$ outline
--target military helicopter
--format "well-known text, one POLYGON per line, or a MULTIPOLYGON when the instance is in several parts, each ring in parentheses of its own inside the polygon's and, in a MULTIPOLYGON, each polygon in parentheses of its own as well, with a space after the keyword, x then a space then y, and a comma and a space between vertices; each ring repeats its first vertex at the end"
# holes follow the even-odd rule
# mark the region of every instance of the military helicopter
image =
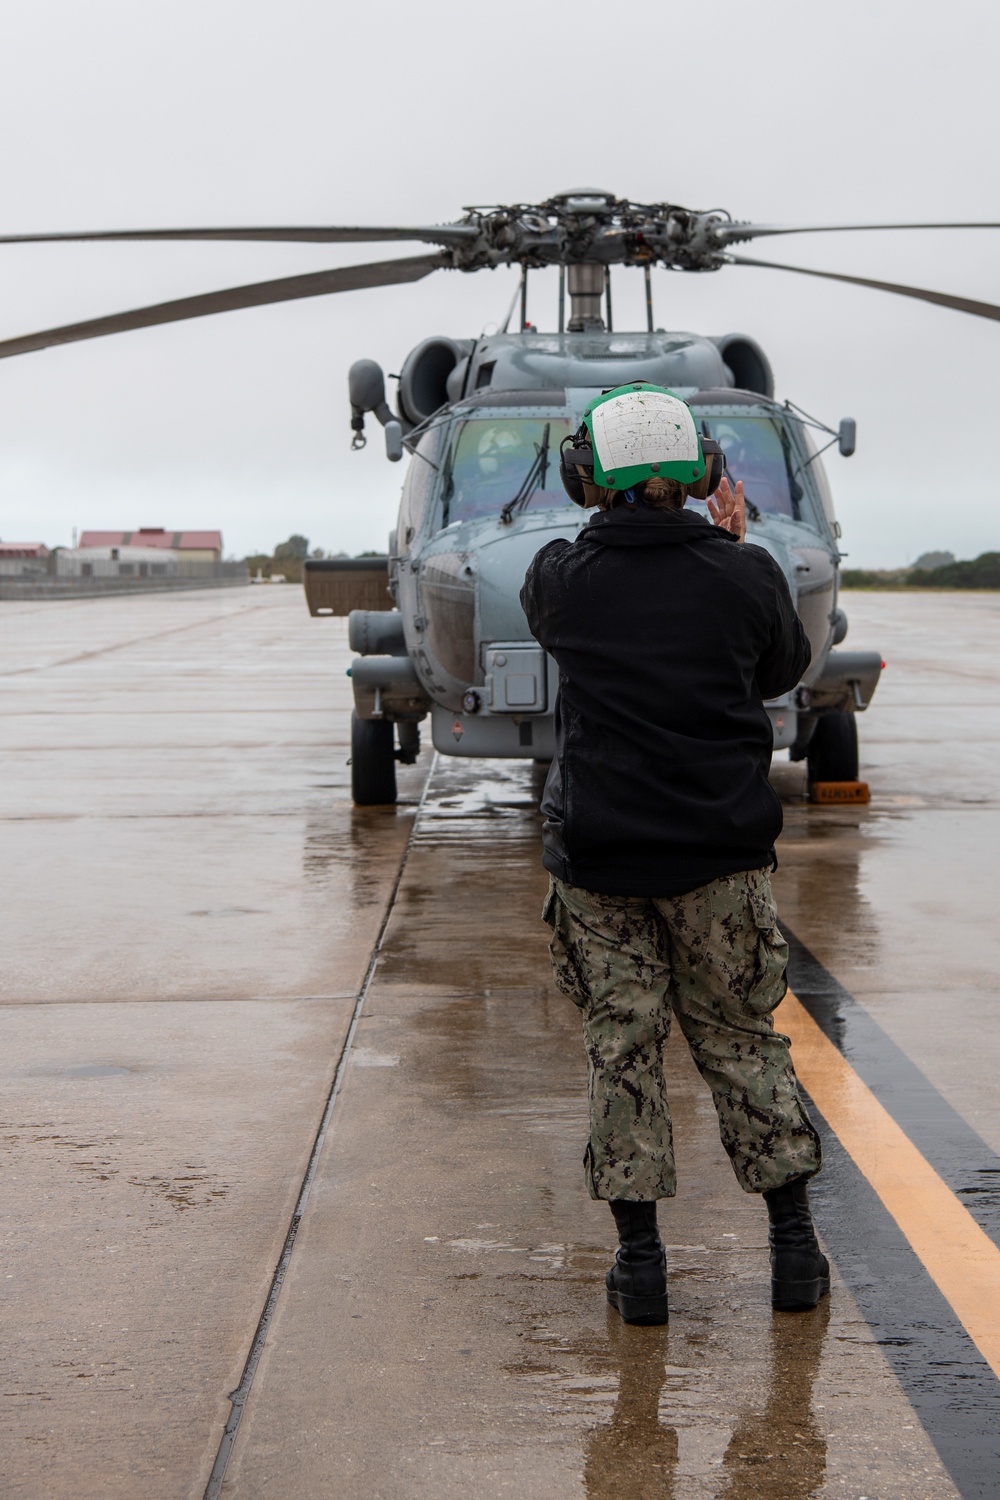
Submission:
POLYGON ((637 381, 666 386, 687 401, 703 434, 721 445, 731 477, 743 481, 748 504, 748 540, 767 548, 783 568, 812 648, 811 666, 795 691, 766 704, 777 748, 806 763, 810 782, 855 780, 859 769, 856 715, 870 704, 883 665, 878 650, 841 650, 848 624, 837 598, 840 530, 820 455, 835 444, 844 457, 855 452, 855 422, 845 418, 835 430, 775 395, 772 370, 762 347, 748 335, 701 336, 654 327, 651 268, 703 273, 731 265, 771 268, 873 288, 1000 321, 1000 306, 915 287, 761 260, 733 253, 731 247, 756 238, 807 232, 941 228, 1000 228, 1000 223, 783 226, 736 221, 724 210, 694 211, 671 204, 637 204, 597 189, 576 189, 535 205, 469 207, 455 223, 428 227, 187 229, 0 236, 0 244, 52 241, 197 240, 326 243, 413 241, 437 247, 418 256, 291 277, 195 296, 0 342, 0 357, 218 312, 356 289, 415 282, 440 269, 477 270, 516 263, 521 269, 518 324, 477 339, 426 338, 407 356, 398 379, 398 411, 387 404, 384 373, 373 360, 359 360, 348 374, 354 449, 364 447, 367 414, 381 422, 389 461, 411 455, 387 555, 375 559, 307 561, 305 595, 313 615, 346 616, 353 661, 352 794, 357 805, 389 804, 396 798, 396 765, 417 759, 421 722, 429 716, 434 748, 448 756, 552 759, 556 667, 530 636, 517 596, 532 555, 552 537, 574 537, 588 518, 565 495, 559 477, 559 444, 577 428, 585 405, 604 391, 637 381), (614 329, 610 275, 613 263, 639 267, 645 276, 646 329, 630 333, 614 329), (528 273, 545 265, 559 267, 557 329, 541 333, 528 319, 528 273))

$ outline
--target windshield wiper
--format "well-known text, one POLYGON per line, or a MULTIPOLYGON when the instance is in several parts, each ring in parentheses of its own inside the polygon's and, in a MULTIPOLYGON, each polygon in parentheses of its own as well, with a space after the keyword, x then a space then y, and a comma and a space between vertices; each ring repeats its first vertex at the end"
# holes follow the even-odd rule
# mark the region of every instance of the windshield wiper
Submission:
POLYGON ((444 470, 441 488, 442 518, 441 526, 446 527, 449 523, 451 503, 454 492, 454 463, 457 446, 457 436, 450 446, 444 462, 444 470))
POLYGON ((535 457, 515 496, 502 507, 500 514, 501 524, 511 524, 515 513, 524 510, 539 487, 544 490, 547 476, 549 440, 551 423, 546 423, 543 430, 541 445, 535 444, 535 457))
POLYGON ((783 423, 776 423, 781 444, 794 521, 801 521, 801 501, 805 492, 803 488, 798 482, 796 475, 798 471, 793 469, 790 439, 783 423))

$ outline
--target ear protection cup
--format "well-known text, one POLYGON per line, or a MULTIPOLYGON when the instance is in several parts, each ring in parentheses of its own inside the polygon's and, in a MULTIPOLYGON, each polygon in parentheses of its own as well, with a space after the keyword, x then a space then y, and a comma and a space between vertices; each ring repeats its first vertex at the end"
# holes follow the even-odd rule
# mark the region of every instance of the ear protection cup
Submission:
POLYGON ((560 475, 564 489, 571 500, 578 505, 585 508, 594 503, 585 495, 584 484, 593 480, 593 451, 587 439, 586 429, 582 428, 571 437, 564 438, 560 446, 560 475))
POLYGON ((566 466, 561 464, 560 471, 563 487, 568 496, 573 502, 582 507, 586 504, 583 487, 583 480, 575 472, 568 470, 566 466))
POLYGON ((705 473, 700 480, 688 486, 688 493, 691 498, 704 500, 716 491, 724 475, 725 469, 725 456, 718 442, 708 437, 702 437, 701 443, 705 461, 705 473))

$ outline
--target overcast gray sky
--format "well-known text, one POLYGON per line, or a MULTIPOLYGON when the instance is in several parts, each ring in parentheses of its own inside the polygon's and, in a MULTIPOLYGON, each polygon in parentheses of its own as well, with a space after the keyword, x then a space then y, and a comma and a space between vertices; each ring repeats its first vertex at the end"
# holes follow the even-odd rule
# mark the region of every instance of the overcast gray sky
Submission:
MULTIPOLYGON (((454 218, 465 203, 538 201, 569 186, 594 185, 639 200, 725 208, 741 219, 804 223, 1000 217, 996 93, 1000 8, 974 0, 932 6, 925 0, 705 0, 689 5, 508 0, 504 5, 392 0, 352 7, 309 0, 84 0, 21 0, 0 15, 4 78, 0 101, 3 231, 296 223, 425 223, 454 218)), ((417 284, 224 315, 0 361, 0 538, 68 543, 74 527, 221 526, 229 553, 268 549, 294 529, 330 550, 382 547, 392 524, 402 467, 387 465, 379 441, 350 454, 345 371, 361 355, 394 369, 425 334, 475 335, 506 312, 515 273, 439 274, 417 284)), ((969 556, 1000 547, 1000 490, 994 463, 1000 324, 882 294, 768 271, 734 268, 703 276, 654 273, 657 322, 670 329, 751 333, 769 350, 779 393, 829 421, 858 418, 858 454, 828 464, 852 565, 898 566, 931 546, 969 556)), ((415 252, 413 246, 130 245, 1 247, 0 337, 257 279, 415 252)), ((788 237, 775 258, 1000 301, 1000 231, 788 237)), ((616 324, 641 326, 640 276, 616 271, 616 324)), ((543 328, 555 323, 554 279, 538 274, 529 315, 543 328)))

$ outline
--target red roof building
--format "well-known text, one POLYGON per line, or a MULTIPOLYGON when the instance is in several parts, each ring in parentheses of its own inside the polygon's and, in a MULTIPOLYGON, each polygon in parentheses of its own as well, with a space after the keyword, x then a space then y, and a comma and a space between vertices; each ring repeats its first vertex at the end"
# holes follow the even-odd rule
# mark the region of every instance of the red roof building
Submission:
POLYGON ((44 576, 48 570, 49 549, 45 544, 38 542, 0 542, 0 577, 25 577, 44 576))
POLYGON ((164 528, 141 528, 134 531, 83 531, 79 541, 80 549, 125 546, 169 549, 190 560, 221 561, 223 544, 221 531, 169 531, 164 528))

